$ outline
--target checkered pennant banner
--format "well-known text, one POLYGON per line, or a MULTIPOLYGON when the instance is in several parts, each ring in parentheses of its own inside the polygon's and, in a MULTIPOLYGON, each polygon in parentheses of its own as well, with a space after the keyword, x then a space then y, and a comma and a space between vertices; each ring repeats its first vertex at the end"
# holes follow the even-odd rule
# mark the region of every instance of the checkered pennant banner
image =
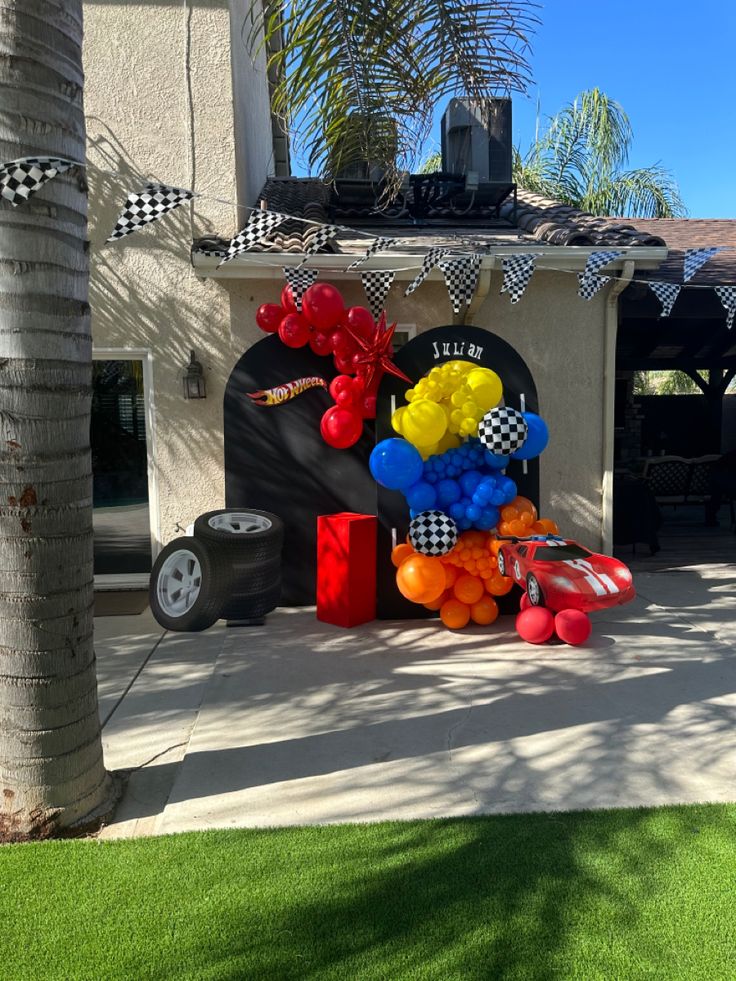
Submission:
POLYGON ((736 314, 736 287, 732 286, 723 286, 714 288, 719 297, 721 302, 727 313, 726 325, 728 329, 732 328, 734 322, 734 318, 736 314))
POLYGON ((425 254, 420 271, 405 291, 405 296, 409 296, 420 286, 427 276, 432 268, 436 265, 443 256, 449 254, 449 250, 440 248, 432 248, 425 254))
POLYGON ((681 289, 679 284, 659 282, 650 282, 649 285, 651 290, 657 297, 661 305, 660 317, 669 317, 675 302, 681 289))
POLYGON ((579 288, 578 293, 582 298, 589 300, 609 281, 611 277, 597 275, 600 269, 616 259, 622 254, 620 250, 607 250, 592 252, 587 260, 585 268, 582 274, 578 274, 579 288))
POLYGON ((285 216, 279 213, 265 210, 259 210, 252 212, 245 227, 232 238, 220 266, 247 251, 264 242, 278 225, 285 220, 285 216))
POLYGON ((156 220, 188 200, 192 199, 194 195, 192 191, 161 184, 148 184, 143 191, 130 193, 111 233, 106 242, 117 240, 156 220))
POLYGON ((482 255, 478 254, 471 254, 464 256, 441 259, 438 264, 443 273, 454 312, 458 314, 462 305, 468 306, 472 301, 477 285, 482 255))
POLYGON ((318 252, 325 244, 336 236, 340 230, 340 226, 332 225, 322 225, 317 230, 305 250, 304 257, 298 267, 303 266, 311 256, 318 252))
POLYGON ((683 273, 683 283, 687 283, 706 262, 720 250, 716 247, 707 247, 709 248, 689 249, 685 253, 683 273))
POLYGON ((0 164, 0 196, 16 207, 26 201, 51 179, 75 166, 73 161, 55 157, 27 157, 0 164))
POLYGON ((282 267, 286 280, 291 288, 292 294, 296 308, 301 314, 302 308, 302 299, 306 291, 316 280, 318 276, 318 270, 314 269, 301 269, 298 267, 282 267))
POLYGON ((512 303, 517 303, 522 296, 532 276, 538 254, 517 254, 503 258, 503 285, 500 293, 508 292, 512 303))
POLYGON ((378 237, 370 244, 364 255, 350 264, 346 269, 352 270, 361 265, 377 253, 386 249, 400 240, 384 237, 378 237))
POLYGON ((395 276, 395 272, 391 270, 368 270, 360 274, 366 296, 368 300, 372 314, 377 320, 384 308, 385 299, 395 276))

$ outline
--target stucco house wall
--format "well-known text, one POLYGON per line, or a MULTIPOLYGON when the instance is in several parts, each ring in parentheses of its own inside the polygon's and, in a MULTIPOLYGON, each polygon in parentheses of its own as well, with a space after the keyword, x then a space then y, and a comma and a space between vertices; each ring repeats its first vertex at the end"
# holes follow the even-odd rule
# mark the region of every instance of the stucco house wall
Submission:
POLYGON ((246 102, 232 88, 230 10, 222 0, 199 0, 195 5, 112 2, 85 2, 85 103, 88 133, 90 208, 92 334, 95 349, 143 349, 150 352, 153 380, 155 453, 152 462, 158 496, 158 521, 153 499, 154 531, 160 545, 176 535, 176 523, 189 520, 189 516, 223 504, 222 395, 233 362, 228 294, 216 284, 195 278, 188 254, 192 239, 215 229, 234 229, 244 223, 236 208, 203 197, 184 205, 148 229, 105 245, 128 191, 140 189, 151 179, 191 188, 224 200, 237 200, 237 192, 262 183, 267 173, 261 145, 250 159, 244 146, 236 158, 236 140, 247 126, 243 118, 248 112, 269 122, 266 77, 251 67, 246 102), (188 402, 183 399, 181 374, 193 348, 206 371, 208 399, 188 402))

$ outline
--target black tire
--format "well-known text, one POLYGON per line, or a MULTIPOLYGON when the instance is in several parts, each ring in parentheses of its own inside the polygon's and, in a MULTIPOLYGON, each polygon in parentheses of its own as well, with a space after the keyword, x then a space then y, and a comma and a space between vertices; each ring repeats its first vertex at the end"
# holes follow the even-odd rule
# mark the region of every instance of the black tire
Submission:
POLYGON ((229 579, 207 544, 190 536, 176 539, 165 546, 157 557, 151 573, 149 587, 149 603, 155 620, 167 630, 196 632, 210 628, 220 616, 223 603, 228 595, 229 579), (178 572, 189 564, 196 575, 196 566, 191 557, 199 564, 199 590, 191 605, 187 605, 186 594, 179 600, 176 594, 176 581, 185 582, 185 578, 178 577, 178 572))
POLYGON ((529 573, 526 580, 527 586, 527 595, 532 606, 537 606, 541 607, 545 606, 545 601, 543 592, 535 576, 531 573, 529 573))
POLYGON ((271 513, 250 508, 227 508, 204 513, 194 520, 194 536, 210 545, 219 552, 224 551, 228 554, 237 553, 239 560, 247 562, 262 562, 274 559, 280 556, 284 537, 283 521, 276 515, 271 513), (255 519, 252 523, 252 530, 245 532, 237 532, 235 528, 249 525, 239 516, 250 516, 255 519), (236 519, 228 524, 227 519, 230 514, 236 519), (265 527, 257 527, 260 523, 265 527))
POLYGON ((500 575, 506 576, 506 562, 505 557, 503 553, 503 549, 499 549, 497 556, 498 570, 500 575))
POLYGON ((281 595, 281 580, 260 594, 233 597, 229 600, 221 612, 223 618, 229 620, 259 619, 269 613, 278 606, 281 595))
POLYGON ((229 569, 230 579, 229 595, 233 597, 244 596, 253 596, 272 588, 281 582, 281 558, 276 558, 265 562, 245 563, 235 561, 231 564, 227 564, 227 557, 220 554, 217 560, 222 563, 225 572, 229 569))

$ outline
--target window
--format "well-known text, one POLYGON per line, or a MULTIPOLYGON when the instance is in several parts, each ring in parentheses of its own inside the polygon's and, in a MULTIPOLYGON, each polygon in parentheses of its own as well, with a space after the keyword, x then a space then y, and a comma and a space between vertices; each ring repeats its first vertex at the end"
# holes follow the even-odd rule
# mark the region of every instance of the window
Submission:
POLYGON ((536 560, 547 561, 561 561, 573 559, 582 559, 590 557, 592 553, 583 547, 573 543, 559 546, 544 546, 537 548, 534 556, 536 560))

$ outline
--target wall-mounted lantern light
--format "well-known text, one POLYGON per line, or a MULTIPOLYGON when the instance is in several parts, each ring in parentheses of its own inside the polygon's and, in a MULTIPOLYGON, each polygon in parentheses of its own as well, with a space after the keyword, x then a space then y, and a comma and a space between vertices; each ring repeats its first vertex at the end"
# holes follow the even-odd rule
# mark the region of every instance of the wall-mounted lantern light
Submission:
POLYGON ((203 369, 201 363, 195 359, 195 353, 193 349, 190 353, 190 362, 186 367, 182 377, 184 394, 185 399, 202 399, 206 398, 206 387, 203 369))

